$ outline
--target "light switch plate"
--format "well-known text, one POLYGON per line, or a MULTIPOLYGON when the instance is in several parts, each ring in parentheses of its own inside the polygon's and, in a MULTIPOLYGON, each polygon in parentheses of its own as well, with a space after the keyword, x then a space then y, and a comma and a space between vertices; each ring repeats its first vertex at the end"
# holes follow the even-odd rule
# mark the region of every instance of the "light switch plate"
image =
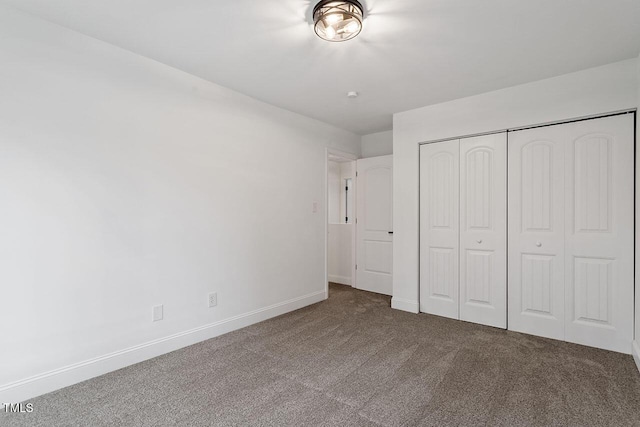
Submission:
POLYGON ((153 320, 154 322, 158 321, 163 320, 163 305, 159 305, 154 307, 153 308, 153 320))

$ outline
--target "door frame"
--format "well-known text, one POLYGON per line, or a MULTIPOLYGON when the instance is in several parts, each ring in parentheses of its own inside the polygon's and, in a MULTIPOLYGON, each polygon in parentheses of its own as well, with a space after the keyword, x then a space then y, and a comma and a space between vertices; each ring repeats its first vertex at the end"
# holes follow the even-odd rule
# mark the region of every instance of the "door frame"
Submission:
MULTIPOLYGON (((358 159, 357 155, 332 148, 326 147, 325 152, 324 179, 324 277, 325 299, 329 297, 329 290, 328 285, 329 281, 328 262, 328 253, 329 209, 328 205, 329 195, 328 193, 329 189, 328 183, 329 173, 329 164, 330 156, 336 156, 354 162, 358 159)), ((352 251, 351 270, 351 286, 355 287, 356 270, 355 266, 356 262, 356 225, 354 221, 353 226, 353 230, 351 238, 352 251)), ((353 187, 354 201, 356 201, 356 183, 354 178, 353 187)), ((354 202, 353 211, 353 216, 355 219, 357 206, 354 202)))

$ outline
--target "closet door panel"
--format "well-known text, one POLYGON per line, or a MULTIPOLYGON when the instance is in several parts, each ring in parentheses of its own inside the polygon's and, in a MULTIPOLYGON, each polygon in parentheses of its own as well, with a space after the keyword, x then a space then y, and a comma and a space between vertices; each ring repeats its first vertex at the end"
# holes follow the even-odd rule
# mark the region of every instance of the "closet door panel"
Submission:
POLYGON ((564 155, 564 130, 560 125, 513 132, 508 134, 508 293, 508 323, 511 330, 557 339, 564 339, 564 155))
POLYGON ((458 306, 459 288, 459 140, 441 142, 422 145, 420 149, 420 308, 422 312, 458 319, 459 317, 458 306))
POLYGON ((582 344, 626 353, 630 353, 633 333, 634 258, 634 178, 633 115, 626 115, 583 121, 565 125, 569 136, 565 146, 566 190, 565 206, 566 214, 566 255, 567 259, 565 271, 566 327, 566 340, 582 344))
POLYGON ((506 143, 506 133, 460 139, 460 319, 468 321, 506 329, 507 316, 506 311, 506 200, 507 196, 506 171, 507 162, 506 143))

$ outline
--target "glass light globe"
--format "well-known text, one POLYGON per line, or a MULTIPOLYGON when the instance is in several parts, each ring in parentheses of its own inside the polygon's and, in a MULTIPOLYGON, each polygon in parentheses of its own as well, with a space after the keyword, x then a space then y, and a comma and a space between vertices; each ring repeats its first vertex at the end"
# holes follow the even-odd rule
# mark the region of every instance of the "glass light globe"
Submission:
POLYGON ((328 41, 337 42, 349 40, 357 36, 362 31, 363 13, 363 9, 360 3, 355 0, 323 0, 315 6, 313 15, 314 17, 314 28, 317 35, 321 38, 328 41))

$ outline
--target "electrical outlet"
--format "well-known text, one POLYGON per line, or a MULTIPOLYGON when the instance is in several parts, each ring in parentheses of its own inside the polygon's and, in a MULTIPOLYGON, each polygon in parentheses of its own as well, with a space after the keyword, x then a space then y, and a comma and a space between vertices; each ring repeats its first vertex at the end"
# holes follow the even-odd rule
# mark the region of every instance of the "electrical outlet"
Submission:
POLYGON ((154 307, 153 308, 153 320, 154 322, 158 321, 163 320, 163 305, 159 305, 154 307))
POLYGON ((217 293, 210 293, 208 297, 208 301, 209 307, 213 307, 217 306, 217 293))

